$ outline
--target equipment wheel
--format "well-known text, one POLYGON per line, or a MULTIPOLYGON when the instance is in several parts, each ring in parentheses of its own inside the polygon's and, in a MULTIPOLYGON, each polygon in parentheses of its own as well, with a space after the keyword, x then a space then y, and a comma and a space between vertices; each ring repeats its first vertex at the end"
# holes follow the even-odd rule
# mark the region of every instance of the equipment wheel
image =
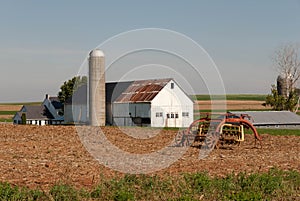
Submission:
POLYGON ((215 148, 218 143, 220 137, 220 133, 215 131, 211 131, 207 133, 205 140, 205 144, 206 148, 210 149, 211 150, 215 148))

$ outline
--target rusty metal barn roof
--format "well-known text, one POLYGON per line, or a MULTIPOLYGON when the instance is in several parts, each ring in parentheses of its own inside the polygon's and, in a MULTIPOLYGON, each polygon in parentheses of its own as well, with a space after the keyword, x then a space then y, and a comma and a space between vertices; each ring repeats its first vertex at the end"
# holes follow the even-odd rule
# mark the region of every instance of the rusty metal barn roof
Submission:
POLYGON ((147 102, 151 102, 155 97, 166 85, 166 84, 172 80, 173 79, 169 78, 167 79, 161 79, 145 80, 141 80, 135 81, 129 85, 129 87, 117 98, 115 102, 118 103, 147 102))

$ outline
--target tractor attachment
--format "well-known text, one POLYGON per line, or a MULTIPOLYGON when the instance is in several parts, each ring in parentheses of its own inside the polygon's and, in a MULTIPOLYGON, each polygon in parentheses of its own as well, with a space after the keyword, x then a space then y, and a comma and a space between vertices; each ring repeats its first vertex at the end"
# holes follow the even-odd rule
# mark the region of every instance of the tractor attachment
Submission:
POLYGON ((237 115, 231 113, 219 114, 216 118, 212 118, 210 114, 203 118, 196 120, 190 125, 188 129, 181 131, 176 137, 176 146, 186 146, 197 145, 201 146, 205 145, 208 149, 213 149, 216 147, 227 145, 239 145, 245 140, 244 131, 245 129, 249 129, 253 132, 256 144, 256 140, 260 141, 260 145, 262 139, 255 128, 250 121, 250 116, 245 114, 237 115))

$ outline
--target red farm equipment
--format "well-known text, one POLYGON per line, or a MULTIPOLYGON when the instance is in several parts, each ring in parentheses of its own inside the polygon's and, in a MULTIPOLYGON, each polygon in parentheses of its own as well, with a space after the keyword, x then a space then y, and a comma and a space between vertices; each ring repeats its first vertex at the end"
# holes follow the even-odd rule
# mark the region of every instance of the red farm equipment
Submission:
POLYGON ((176 142, 177 146, 186 146, 195 145, 196 142, 201 146, 205 145, 209 149, 213 149, 220 146, 227 145, 238 145, 245 140, 244 133, 244 129, 251 129, 254 135, 256 145, 256 140, 260 141, 260 145, 262 138, 258 133, 256 129, 249 120, 251 119, 249 115, 244 114, 238 115, 231 113, 227 113, 225 114, 218 114, 218 116, 213 119, 211 114, 207 114, 207 116, 203 118, 196 120, 190 125, 188 129, 181 131, 176 137, 176 142))

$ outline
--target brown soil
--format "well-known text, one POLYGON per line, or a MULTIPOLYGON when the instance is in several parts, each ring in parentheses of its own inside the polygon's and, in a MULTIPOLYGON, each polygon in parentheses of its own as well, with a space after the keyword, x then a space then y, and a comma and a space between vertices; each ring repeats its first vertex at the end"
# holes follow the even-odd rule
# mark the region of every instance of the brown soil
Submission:
MULTIPOLYGON (((60 181, 69 183, 75 186, 89 188, 96 185, 102 175, 106 178, 122 176, 123 173, 112 170, 100 164, 89 154, 81 143, 74 126, 20 126, 5 124, 0 124, 0 181, 6 181, 18 185, 45 189, 60 181)), ((246 135, 246 140, 242 143, 240 147, 224 147, 217 150, 213 150, 207 158, 198 159, 200 148, 190 147, 183 157, 167 168, 150 174, 156 174, 162 176, 174 175, 186 172, 201 172, 206 171, 213 176, 223 176, 230 173, 247 172, 264 172, 273 167, 288 170, 292 169, 300 171, 300 137, 292 136, 272 136, 267 134, 263 134, 263 139, 262 148, 257 148, 254 144, 254 140, 252 135, 246 135)), ((102 129, 111 143, 128 152, 142 154, 152 152, 166 146, 171 142, 177 131, 173 130, 169 131, 164 130, 154 137, 150 137, 152 132, 158 130, 143 128, 128 128, 127 132, 145 133, 150 135, 148 139, 134 139, 121 132, 118 128, 110 127, 106 127, 102 129)))
MULTIPOLYGON (((217 100, 213 102, 215 109, 223 109, 224 105, 226 104, 227 109, 228 110, 261 110, 270 109, 270 107, 266 107, 262 105, 265 102, 263 101, 248 101, 230 100, 225 103, 226 102, 217 100)), ((194 109, 197 110, 210 110, 211 108, 211 101, 197 101, 195 104, 194 109)))
POLYGON ((5 119, 12 119, 14 115, 0 115, 0 118, 5 119))
POLYGON ((0 105, 0 111, 19 111, 22 107, 22 105, 0 105))

